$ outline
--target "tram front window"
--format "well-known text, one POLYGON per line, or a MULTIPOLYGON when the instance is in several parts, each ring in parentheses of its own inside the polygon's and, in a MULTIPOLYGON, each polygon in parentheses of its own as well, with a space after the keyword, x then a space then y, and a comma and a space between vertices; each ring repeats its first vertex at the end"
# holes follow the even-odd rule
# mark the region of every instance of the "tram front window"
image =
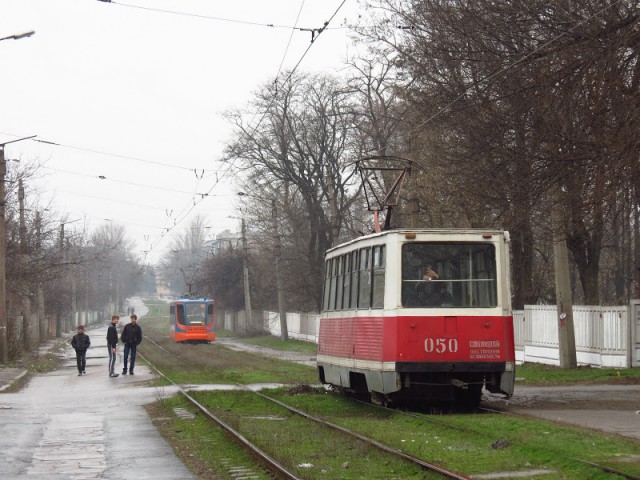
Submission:
POLYGON ((488 308, 497 306, 497 280, 495 248, 492 244, 454 243, 406 243, 402 249, 402 303, 404 307, 413 308, 488 308))
POLYGON ((187 319, 188 325, 205 325, 207 320, 206 311, 206 303, 192 303, 186 305, 187 315, 187 319))

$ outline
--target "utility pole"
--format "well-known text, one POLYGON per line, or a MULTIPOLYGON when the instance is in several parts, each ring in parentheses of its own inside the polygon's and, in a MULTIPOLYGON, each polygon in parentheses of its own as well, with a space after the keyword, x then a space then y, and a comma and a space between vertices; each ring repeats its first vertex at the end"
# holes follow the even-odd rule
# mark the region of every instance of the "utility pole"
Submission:
POLYGON ((577 367, 573 313, 573 308, 569 268, 568 250, 566 241, 561 198, 562 192, 556 198, 556 204, 552 207, 555 211, 554 240, 554 262, 558 324, 559 356, 559 363, 561 368, 570 369, 577 367))
POLYGON ((0 143, 0 362, 4 364, 8 363, 8 338, 7 334, 8 326, 7 309, 6 286, 6 240, 5 207, 6 200, 5 187, 6 164, 5 153, 5 145, 23 140, 34 138, 36 135, 28 137, 22 138, 8 142, 0 143))
POLYGON ((6 303, 6 238, 5 215, 5 186, 6 164, 4 153, 4 143, 0 147, 0 361, 5 365, 8 361, 8 352, 7 329, 8 325, 6 303))
MULTIPOLYGON (((76 326, 79 325, 78 320, 77 297, 77 284, 76 280, 77 270, 75 263, 67 275, 70 275, 71 291, 71 311, 70 324, 67 331, 75 329, 76 326)), ((67 251, 70 251, 69 241, 67 239, 67 251)))
MULTIPOLYGON (((44 342, 48 337, 48 325, 45 313, 45 307, 44 288, 42 280, 39 277, 37 285, 37 306, 39 329, 39 341, 44 342)), ((36 255, 39 259, 42 253, 42 234, 41 230, 42 226, 41 213, 37 210, 35 219, 36 229, 36 243, 35 247, 36 251, 36 255)))
MULTIPOLYGON (((63 314, 63 309, 62 298, 58 298, 57 303, 56 328, 55 337, 58 338, 62 336, 63 320, 62 316, 63 314)), ((64 251, 65 224, 61 223, 60 229, 59 248, 59 255, 61 264, 63 269, 64 269, 65 256, 64 251)))
POLYGON ((252 310, 250 292, 248 260, 248 251, 246 235, 245 222, 242 218, 241 228, 242 232, 243 258, 243 281, 244 289, 245 311, 245 332, 252 327, 252 310))
POLYGON ((568 251, 565 239, 554 241, 554 257, 556 284, 556 290, 558 321, 559 347, 559 359, 561 368, 569 369, 577 367, 573 313, 573 309, 570 280, 569 272, 568 251))
POLYGON ((281 337, 283 341, 288 341, 288 329, 286 313, 286 307, 282 282, 281 271, 281 241, 278 230, 277 208, 276 205, 275 200, 272 200, 272 210, 275 250, 275 268, 278 304, 279 315, 280 319, 281 337))
POLYGON ((18 189, 19 209, 20 264, 20 283, 19 287, 22 293, 22 309, 23 343, 25 351, 30 351, 32 343, 31 318, 31 291, 30 286, 25 279, 25 274, 28 262, 27 227, 26 229, 24 200, 25 195, 23 182, 20 177, 18 189))

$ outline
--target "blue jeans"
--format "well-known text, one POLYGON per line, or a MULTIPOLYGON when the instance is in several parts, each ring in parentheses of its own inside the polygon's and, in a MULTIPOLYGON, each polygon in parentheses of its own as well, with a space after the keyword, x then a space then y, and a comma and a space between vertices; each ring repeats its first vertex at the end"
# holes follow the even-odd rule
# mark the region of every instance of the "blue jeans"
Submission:
POLYGON ((124 364, 123 373, 127 373, 127 368, 129 356, 130 353, 131 357, 128 370, 131 374, 134 371, 136 354, 137 344, 130 345, 125 343, 124 348, 124 364))

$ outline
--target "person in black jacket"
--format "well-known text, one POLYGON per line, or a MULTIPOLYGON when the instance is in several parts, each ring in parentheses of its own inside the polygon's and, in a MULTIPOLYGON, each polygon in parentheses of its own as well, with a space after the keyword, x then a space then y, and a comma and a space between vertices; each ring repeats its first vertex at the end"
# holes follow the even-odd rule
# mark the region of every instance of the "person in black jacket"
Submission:
POLYGON ((130 323, 125 326, 121 335, 121 339, 124 344, 124 363, 123 374, 127 374, 128 358, 131 353, 131 357, 128 371, 130 375, 134 375, 134 371, 137 346, 142 342, 142 332, 141 328, 137 323, 137 316, 133 313, 130 317, 130 323))
POLYGON ((90 345, 90 340, 89 336, 84 333, 84 326, 79 324, 78 329, 78 333, 72 337, 71 346, 75 349, 76 353, 77 366, 78 370, 78 377, 86 373, 86 353, 90 345))
POLYGON ((114 371, 116 359, 116 354, 118 339, 117 325, 119 322, 119 315, 113 315, 109 326, 107 330, 107 336, 106 334, 108 352, 109 356, 109 377, 116 377, 120 374, 115 373, 114 371))

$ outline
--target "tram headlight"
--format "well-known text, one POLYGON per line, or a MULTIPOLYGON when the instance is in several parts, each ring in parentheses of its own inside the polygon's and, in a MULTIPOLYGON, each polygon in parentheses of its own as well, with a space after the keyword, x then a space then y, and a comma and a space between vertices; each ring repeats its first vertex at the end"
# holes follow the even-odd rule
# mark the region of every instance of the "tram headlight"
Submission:
POLYGON ((506 362, 505 367, 505 371, 510 372, 515 370, 515 366, 514 362, 506 362))

